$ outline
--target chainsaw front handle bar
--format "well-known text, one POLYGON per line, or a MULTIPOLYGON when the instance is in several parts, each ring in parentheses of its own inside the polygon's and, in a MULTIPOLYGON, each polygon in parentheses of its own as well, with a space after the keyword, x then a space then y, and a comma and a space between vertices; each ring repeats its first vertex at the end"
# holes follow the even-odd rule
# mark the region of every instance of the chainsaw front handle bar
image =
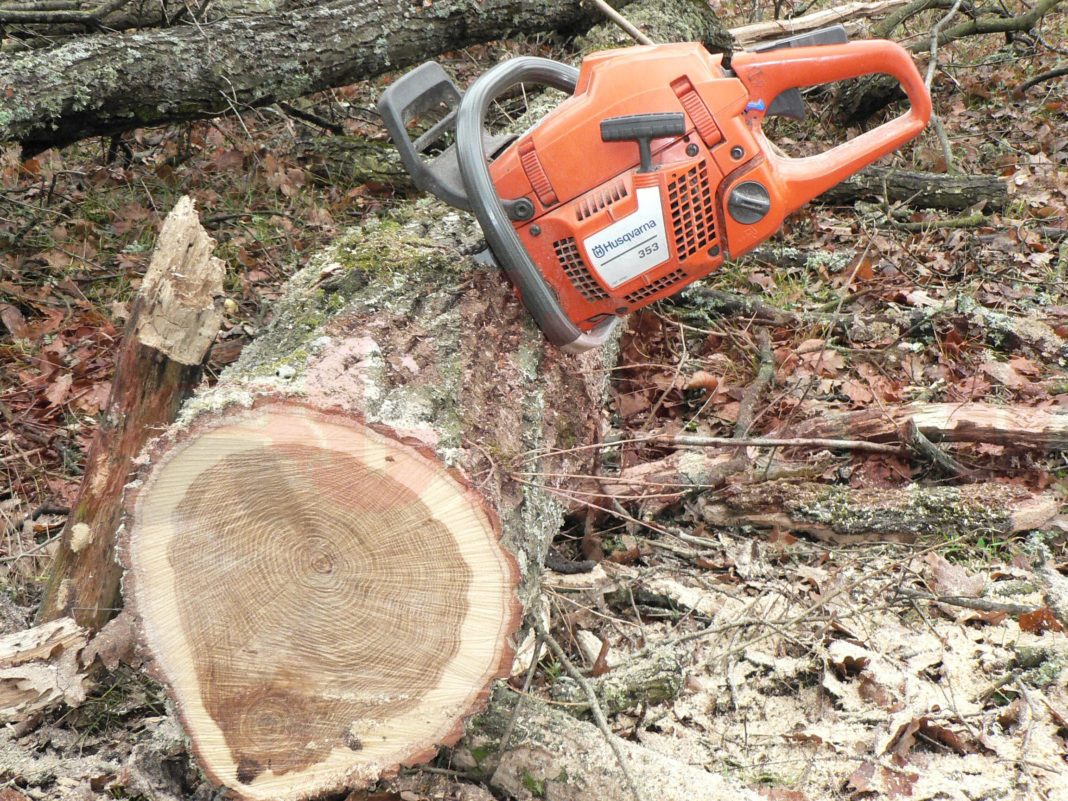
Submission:
POLYGON ((746 87, 751 97, 746 111, 760 120, 778 95, 790 89, 816 85, 878 73, 888 74, 900 82, 910 102, 909 111, 891 121, 818 155, 801 158, 777 157, 770 148, 765 148, 766 157, 772 163, 786 190, 787 212, 793 211, 882 156, 892 151, 917 135, 926 127, 932 111, 930 95, 910 54, 894 42, 873 40, 834 45, 819 45, 787 50, 736 53, 732 59, 731 68, 746 87))
POLYGON ((556 296, 524 248, 498 195, 488 169, 488 159, 482 135, 486 113, 494 99, 522 82, 537 83, 573 94, 579 71, 573 67, 542 58, 520 57, 499 64, 478 78, 463 95, 456 115, 456 143, 458 164, 469 204, 480 224, 491 250, 518 289, 523 302, 539 327, 551 343, 570 353, 580 353, 604 344, 617 326, 620 318, 612 317, 600 322, 591 332, 584 332, 569 319, 556 296))

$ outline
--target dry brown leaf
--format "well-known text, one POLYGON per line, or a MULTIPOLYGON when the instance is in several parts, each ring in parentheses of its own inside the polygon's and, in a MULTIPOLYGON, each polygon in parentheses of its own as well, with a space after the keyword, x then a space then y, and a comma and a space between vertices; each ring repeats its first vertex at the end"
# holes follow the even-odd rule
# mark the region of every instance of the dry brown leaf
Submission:
POLYGON ((853 796, 880 797, 892 798, 911 797, 914 785, 919 778, 918 773, 895 770, 866 761, 848 778, 847 787, 853 796))
POLYGON ((25 339, 29 338, 29 329, 23 316, 17 307, 6 303, 0 303, 0 320, 14 339, 25 339))
POLYGON ((937 594, 967 597, 978 597, 984 589, 987 583, 985 577, 973 575, 964 568, 950 562, 939 554, 933 552, 926 555, 924 561, 928 567, 927 574, 927 580, 932 590, 937 594))
POLYGON ((45 394, 45 396, 51 405, 56 406, 62 405, 68 396, 73 380, 72 374, 68 373, 63 373, 51 384, 45 394))
POLYGON ((1032 612, 1021 614, 1018 621, 1021 630, 1032 633, 1041 634, 1047 631, 1059 632, 1063 631, 1063 626, 1048 607, 1043 607, 1032 612))

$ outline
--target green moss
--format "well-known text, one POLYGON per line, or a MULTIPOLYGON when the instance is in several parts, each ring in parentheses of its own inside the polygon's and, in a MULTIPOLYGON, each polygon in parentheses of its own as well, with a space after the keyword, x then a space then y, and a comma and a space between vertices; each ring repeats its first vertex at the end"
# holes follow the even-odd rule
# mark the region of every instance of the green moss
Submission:
POLYGON ((521 784, 534 796, 538 798, 545 798, 545 784, 544 780, 539 780, 527 771, 524 771, 521 777, 521 784))
POLYGON ((489 757, 495 754, 495 749, 488 744, 484 744, 471 749, 470 752, 476 763, 479 769, 482 769, 482 763, 489 757))

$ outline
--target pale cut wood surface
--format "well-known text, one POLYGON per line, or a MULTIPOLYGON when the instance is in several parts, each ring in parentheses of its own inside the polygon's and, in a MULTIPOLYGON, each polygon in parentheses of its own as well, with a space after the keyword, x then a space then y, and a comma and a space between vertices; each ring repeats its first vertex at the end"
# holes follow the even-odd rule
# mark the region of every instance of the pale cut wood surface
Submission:
POLYGON ((508 638, 518 625, 521 608, 515 595, 518 573, 513 557, 501 548, 495 518, 471 489, 428 455, 347 415, 325 413, 291 403, 265 403, 203 421, 156 462, 135 497, 128 550, 127 601, 137 610, 156 673, 170 688, 206 773, 250 799, 298 798, 372 780, 404 763, 422 761, 441 743, 456 741, 464 717, 513 658, 508 638))

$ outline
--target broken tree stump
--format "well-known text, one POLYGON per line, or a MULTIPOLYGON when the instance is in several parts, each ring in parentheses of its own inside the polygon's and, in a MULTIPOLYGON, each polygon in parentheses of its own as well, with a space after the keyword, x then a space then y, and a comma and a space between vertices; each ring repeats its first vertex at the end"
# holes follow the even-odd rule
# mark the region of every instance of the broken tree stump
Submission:
POLYGON ((217 304, 223 289, 224 264, 211 254, 215 244, 201 226, 191 198, 182 197, 165 220, 148 269, 132 307, 105 412, 90 449, 79 496, 65 524, 59 548, 51 568, 38 616, 41 622, 68 615, 90 630, 97 630, 112 616, 118 605, 121 570, 115 558, 115 534, 122 512, 122 494, 134 460, 147 442, 169 424, 200 379, 203 362, 223 320, 217 304))

